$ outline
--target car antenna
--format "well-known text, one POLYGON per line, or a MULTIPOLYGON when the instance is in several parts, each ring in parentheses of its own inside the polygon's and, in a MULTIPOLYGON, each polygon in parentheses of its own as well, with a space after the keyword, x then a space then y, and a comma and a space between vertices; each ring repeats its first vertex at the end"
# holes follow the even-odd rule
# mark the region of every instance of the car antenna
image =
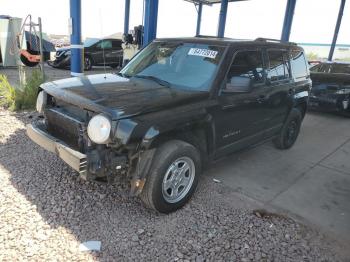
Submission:
MULTIPOLYGON (((102 51, 103 59, 104 75, 105 73, 104 77, 106 80, 106 69, 105 52, 104 41, 106 40, 102 39, 101 43, 102 51)), ((99 12, 100 24, 100 31, 102 37, 103 35, 103 26, 102 21, 101 8, 99 8, 99 12)))

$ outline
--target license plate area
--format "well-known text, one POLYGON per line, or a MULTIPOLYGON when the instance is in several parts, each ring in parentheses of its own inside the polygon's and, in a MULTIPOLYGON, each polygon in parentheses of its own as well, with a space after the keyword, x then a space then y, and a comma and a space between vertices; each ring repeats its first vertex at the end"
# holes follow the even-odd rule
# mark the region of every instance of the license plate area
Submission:
POLYGON ((64 112, 59 109, 51 108, 46 111, 45 114, 47 121, 47 128, 49 133, 55 137, 56 137, 68 144, 70 146, 77 150, 81 149, 80 143, 82 136, 84 123, 68 115, 64 112))

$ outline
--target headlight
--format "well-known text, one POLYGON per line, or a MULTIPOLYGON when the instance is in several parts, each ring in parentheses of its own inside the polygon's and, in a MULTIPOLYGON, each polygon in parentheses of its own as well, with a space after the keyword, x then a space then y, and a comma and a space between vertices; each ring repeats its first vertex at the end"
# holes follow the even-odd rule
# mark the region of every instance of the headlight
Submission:
POLYGON ((68 56, 71 55, 71 51, 69 50, 64 53, 67 57, 68 56))
POLYGON ((104 144, 108 142, 111 130, 111 123, 109 119, 103 115, 97 115, 92 118, 89 122, 87 130, 89 138, 94 142, 98 144, 104 144))
POLYGON ((45 91, 41 91, 41 93, 40 91, 37 97, 36 106, 36 110, 40 113, 42 113, 43 112, 45 107, 47 103, 47 95, 45 91))

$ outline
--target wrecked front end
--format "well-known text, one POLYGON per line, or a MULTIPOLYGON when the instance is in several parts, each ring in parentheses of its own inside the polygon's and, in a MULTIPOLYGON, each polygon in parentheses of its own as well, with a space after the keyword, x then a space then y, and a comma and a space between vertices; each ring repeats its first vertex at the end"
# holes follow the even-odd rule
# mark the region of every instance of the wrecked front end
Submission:
POLYGON ((46 96, 41 100, 45 102, 45 106, 39 107, 38 111, 42 113, 45 117, 32 123, 27 126, 27 135, 36 143, 47 150, 56 154, 65 162, 78 172, 81 178, 89 181, 106 182, 112 184, 118 176, 125 176, 130 180, 131 186, 131 195, 138 195, 141 191, 154 154, 154 149, 145 149, 141 144, 136 141, 131 141, 131 135, 136 125, 131 120, 125 119, 114 120, 106 113, 96 112, 78 107, 51 96, 42 91, 39 96, 46 96), (99 137, 94 133, 91 122, 97 122, 93 124, 105 129, 103 135, 107 139, 98 141, 99 137))
POLYGON ((311 76, 313 84, 311 91, 309 102, 309 108, 312 109, 322 111, 331 112, 346 113, 344 114, 350 113, 350 76, 346 74, 317 73, 312 73, 311 76))
POLYGON ((48 65, 49 65, 55 68, 69 68, 70 66, 70 59, 71 53, 70 49, 66 49, 62 48, 64 49, 59 49, 57 50, 55 55, 55 59, 51 61, 48 61, 48 65))
POLYGON ((350 88, 346 89, 341 88, 337 86, 332 86, 325 84, 318 85, 314 85, 309 99, 309 108, 311 109, 329 112, 335 112, 350 113, 350 88))

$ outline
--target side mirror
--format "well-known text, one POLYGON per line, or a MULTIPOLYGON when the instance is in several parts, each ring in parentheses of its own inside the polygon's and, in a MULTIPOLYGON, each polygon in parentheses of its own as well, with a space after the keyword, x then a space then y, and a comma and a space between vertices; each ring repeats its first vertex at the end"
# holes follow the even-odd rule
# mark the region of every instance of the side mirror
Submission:
POLYGON ((225 89, 221 90, 225 93, 246 93, 251 91, 253 87, 251 78, 246 77, 236 76, 230 79, 230 82, 227 83, 225 89))

